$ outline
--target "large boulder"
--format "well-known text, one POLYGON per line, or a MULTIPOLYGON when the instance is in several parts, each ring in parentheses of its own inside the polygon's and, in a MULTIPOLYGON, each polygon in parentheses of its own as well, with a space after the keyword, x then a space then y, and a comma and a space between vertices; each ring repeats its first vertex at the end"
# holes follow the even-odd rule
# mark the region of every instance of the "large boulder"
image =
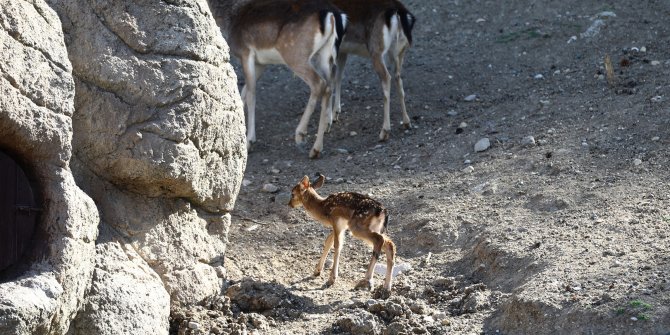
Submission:
POLYGON ((17 334, 64 333, 68 328, 71 320, 84 303, 86 289, 89 287, 94 267, 95 245, 99 220, 95 204, 76 184, 69 166, 72 150, 71 144, 75 86, 58 16, 42 1, 0 0, 0 147, 11 154, 38 183, 43 210, 37 229, 41 240, 28 255, 29 269, 19 276, 0 284, 0 334, 17 334))
POLYGON ((50 7, 41 0, 0 0, 0 146, 26 162, 41 186, 46 206, 38 228, 45 233, 45 251, 34 256, 28 271, 0 285, 0 334, 118 334, 126 331, 136 334, 167 334, 170 308, 193 305, 220 293, 223 261, 232 209, 247 161, 242 106, 226 45, 205 0, 141 1, 47 0, 50 7))

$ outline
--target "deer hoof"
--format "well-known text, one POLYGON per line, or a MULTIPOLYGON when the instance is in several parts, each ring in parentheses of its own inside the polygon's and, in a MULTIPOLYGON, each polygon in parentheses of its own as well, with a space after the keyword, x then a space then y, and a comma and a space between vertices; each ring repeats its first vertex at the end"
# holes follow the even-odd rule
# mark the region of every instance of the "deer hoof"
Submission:
POLYGON ((326 282, 326 286, 330 287, 331 286, 335 283, 335 278, 332 278, 332 277, 326 282))
POLYGON ((356 284, 355 289, 359 289, 370 290, 372 287, 373 286, 371 281, 369 280, 364 279, 362 280, 361 280, 356 284))
POLYGON ((411 123, 403 123, 402 126, 405 130, 411 129, 411 123))
POLYGON ((313 276, 316 277, 320 277, 321 273, 321 271, 322 270, 318 269, 314 271, 313 276))
POLYGON ((382 129, 379 136, 379 140, 383 142, 387 141, 389 138, 390 134, 390 130, 382 129))
POLYGON ((321 152, 319 150, 313 149, 310 152, 309 156, 312 160, 313 159, 319 158, 321 152))

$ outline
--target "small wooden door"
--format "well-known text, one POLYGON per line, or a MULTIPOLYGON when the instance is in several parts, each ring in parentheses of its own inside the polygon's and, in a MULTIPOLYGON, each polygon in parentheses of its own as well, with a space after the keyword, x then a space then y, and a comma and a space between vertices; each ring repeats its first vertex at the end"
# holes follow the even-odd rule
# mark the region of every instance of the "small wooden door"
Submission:
POLYGON ((18 261, 26 250, 30 247, 37 222, 41 210, 38 205, 36 195, 26 174, 16 162, 4 152, 0 151, 0 272, 18 261))

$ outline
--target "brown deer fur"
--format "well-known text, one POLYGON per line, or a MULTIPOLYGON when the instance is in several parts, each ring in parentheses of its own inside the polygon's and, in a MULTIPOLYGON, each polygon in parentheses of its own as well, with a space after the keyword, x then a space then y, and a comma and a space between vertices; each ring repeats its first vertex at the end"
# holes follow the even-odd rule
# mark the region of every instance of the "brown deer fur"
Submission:
POLYGON ((397 92, 399 97, 404 127, 410 128, 410 120, 406 110, 405 101, 405 96, 401 72, 404 57, 412 42, 412 30, 416 19, 398 0, 369 0, 363 1, 341 0, 333 0, 334 4, 348 16, 347 30, 338 53, 335 81, 334 117, 337 121, 341 108, 340 98, 342 77, 348 54, 354 54, 371 59, 374 70, 380 78, 384 99, 384 114, 383 125, 379 137, 383 141, 388 139, 391 127, 390 120, 390 98, 391 76, 387 68, 385 58, 389 59, 394 67, 394 76, 397 92))
POLYGON ((233 53, 241 61, 245 79, 245 83, 241 95, 247 110, 247 146, 256 141, 255 122, 256 83, 266 66, 270 64, 285 64, 310 87, 310 96, 305 110, 295 133, 295 140, 298 145, 302 145, 307 131, 309 120, 319 98, 321 98, 321 115, 316 140, 310 154, 312 158, 318 157, 323 147, 323 138, 332 114, 330 98, 332 93, 331 83, 334 72, 337 45, 343 33, 345 21, 344 15, 328 1, 320 0, 254 0, 246 1, 220 0, 209 0, 212 11, 233 53))
POLYGON ((325 261, 330 251, 334 247, 333 265, 327 285, 332 285, 338 276, 340 250, 344 243, 345 230, 350 230, 353 236, 370 244, 373 248, 372 258, 368 267, 365 278, 356 285, 357 288, 372 288, 374 267, 383 249, 386 255, 387 265, 384 289, 390 291, 392 283, 392 273, 395 260, 396 246, 388 236, 384 235, 388 221, 387 210, 378 202, 367 196, 357 193, 347 192, 332 194, 325 198, 322 197, 315 191, 323 185, 325 177, 321 174, 315 184, 310 184, 309 178, 305 176, 292 190, 292 194, 289 206, 293 208, 303 206, 310 216, 333 230, 326 238, 323 251, 315 270, 314 275, 319 276, 324 267, 325 261))

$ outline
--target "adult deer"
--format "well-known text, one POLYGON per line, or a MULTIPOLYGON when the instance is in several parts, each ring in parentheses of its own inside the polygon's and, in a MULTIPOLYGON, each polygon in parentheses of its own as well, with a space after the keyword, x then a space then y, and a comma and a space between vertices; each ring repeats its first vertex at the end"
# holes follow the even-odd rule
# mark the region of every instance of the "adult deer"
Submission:
POLYGON ((339 39, 343 36, 346 20, 345 15, 327 0, 255 0, 245 1, 223 0, 209 0, 211 9, 233 54, 241 60, 245 81, 241 94, 247 110, 247 147, 256 141, 255 124, 256 84, 267 64, 285 64, 310 87, 310 97, 295 133, 296 144, 303 145, 309 121, 318 99, 321 98, 321 112, 316 140, 310 152, 311 159, 318 157, 323 148, 323 138, 332 114, 332 105, 330 101, 332 93, 331 82, 334 75, 334 67, 339 39))
POLYGON ((321 197, 316 191, 324 184, 325 177, 321 174, 315 183, 311 184, 308 177, 304 176, 300 182, 293 188, 289 206, 293 208, 303 206, 310 216, 324 225, 333 229, 325 240, 323 252, 314 272, 314 276, 319 276, 323 270, 326 259, 334 245, 333 265, 327 285, 332 285, 338 276, 340 251, 344 243, 345 230, 350 230, 354 236, 370 244, 373 248, 372 257, 367 270, 365 278, 356 285, 357 288, 372 288, 373 282, 374 267, 382 251, 386 254, 387 267, 385 280, 383 288, 390 292, 392 283, 392 273, 395 261, 396 246, 390 238, 383 234, 387 230, 388 220, 387 210, 378 202, 367 196, 357 193, 347 192, 332 194, 325 198, 321 197))
POLYGON ((394 77, 402 111, 403 125, 406 129, 410 128, 411 122, 406 110, 404 89, 401 74, 404 57, 412 42, 412 30, 416 19, 399 0, 370 0, 362 1, 340 0, 333 0, 334 4, 347 14, 348 21, 347 30, 338 53, 335 80, 334 120, 337 120, 341 111, 341 83, 344 68, 349 54, 354 54, 371 59, 374 70, 380 78, 384 97, 383 124, 379 137, 381 141, 387 140, 391 129, 390 116, 390 97, 391 77, 385 61, 386 55, 394 66, 394 77))

